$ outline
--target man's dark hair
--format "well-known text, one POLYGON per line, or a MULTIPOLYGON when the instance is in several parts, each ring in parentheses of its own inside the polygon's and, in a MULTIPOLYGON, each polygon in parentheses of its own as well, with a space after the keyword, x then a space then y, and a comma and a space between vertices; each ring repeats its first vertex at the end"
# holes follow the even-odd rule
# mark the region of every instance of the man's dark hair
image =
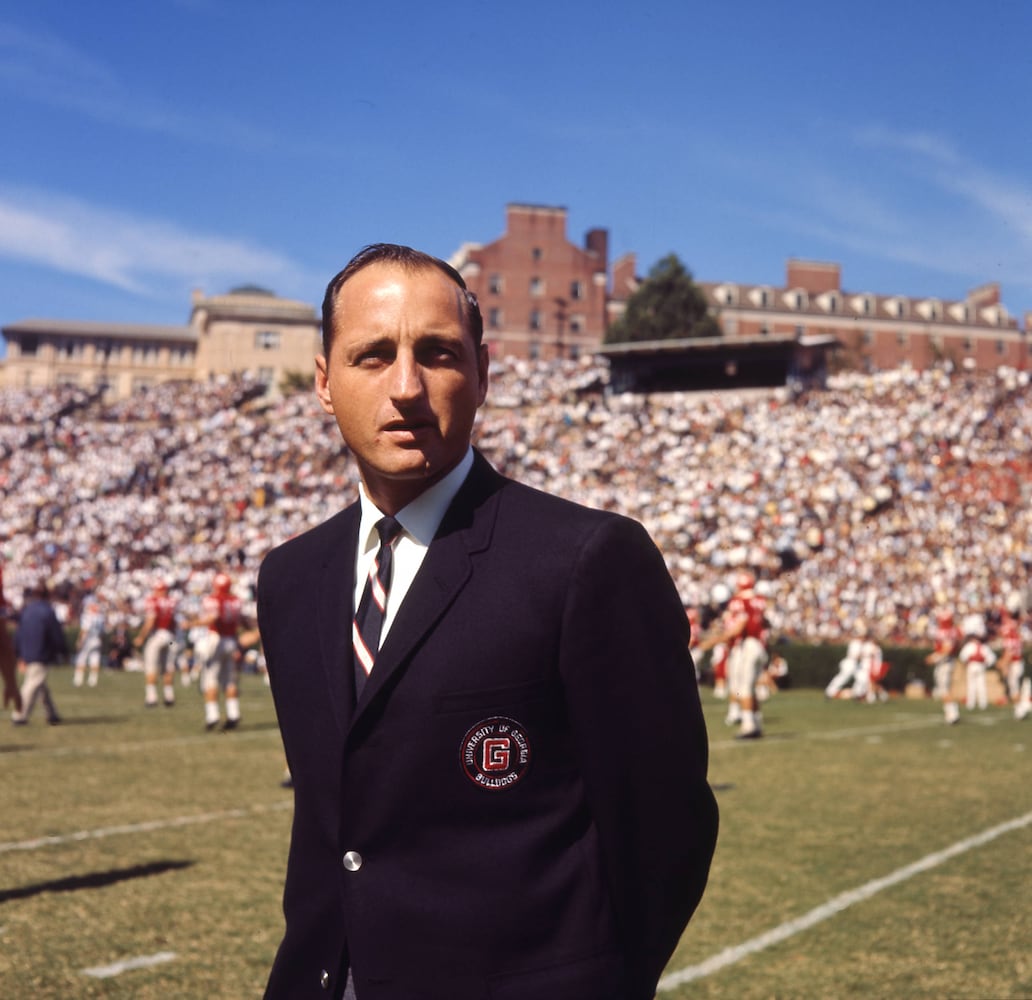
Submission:
POLYGON ((329 283, 322 303, 322 343, 324 356, 328 358, 333 337, 333 316, 338 293, 347 280, 364 268, 375 263, 386 263, 398 265, 409 270, 436 268, 448 277, 462 292, 466 325, 476 347, 480 348, 483 337, 483 319, 477 298, 468 288, 460 273, 448 263, 431 255, 407 246, 385 243, 365 245, 329 283))

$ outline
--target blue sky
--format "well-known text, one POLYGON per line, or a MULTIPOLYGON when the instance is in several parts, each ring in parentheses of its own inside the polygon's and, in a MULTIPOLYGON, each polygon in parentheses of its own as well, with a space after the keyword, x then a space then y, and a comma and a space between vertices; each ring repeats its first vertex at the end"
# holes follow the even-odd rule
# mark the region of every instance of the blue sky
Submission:
POLYGON ((959 298, 984 281, 1000 281, 1005 305, 1019 317, 1032 308, 1032 88, 1028 73, 1032 4, 1024 0, 969 2, 645 2, 557 0, 379 3, 236 0, 20 1, 0 7, 0 326, 29 316, 181 324, 188 320, 191 288, 217 294, 247 282, 316 304, 328 279, 361 245, 378 240, 406 242, 447 258, 465 241, 489 242, 503 233, 506 202, 566 205, 572 242, 597 225, 609 229, 611 255, 635 251, 641 273, 672 251, 701 279, 781 284, 788 256, 840 261, 846 290, 959 298))

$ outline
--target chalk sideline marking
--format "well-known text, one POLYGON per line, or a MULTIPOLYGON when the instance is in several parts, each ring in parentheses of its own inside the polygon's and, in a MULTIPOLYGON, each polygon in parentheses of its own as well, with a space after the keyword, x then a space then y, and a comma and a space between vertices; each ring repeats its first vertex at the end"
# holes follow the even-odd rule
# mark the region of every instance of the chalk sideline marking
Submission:
POLYGON ((660 979, 658 990, 665 991, 705 977, 737 963, 746 957, 779 943, 830 918, 886 889, 942 864, 953 858, 990 842, 1005 834, 1032 825, 1032 811, 1023 816, 998 825, 923 858, 888 875, 871 881, 855 889, 844 892, 805 914, 738 945, 730 947, 699 964, 669 974, 660 979))
MULTIPOLYGON (((811 731, 794 733, 787 737, 776 735, 770 739, 770 747, 798 740, 817 741, 838 740, 875 735, 891 735, 909 731, 944 727, 941 717, 926 717, 919 719, 902 719, 896 722, 889 722, 873 725, 867 725, 828 731, 811 731)), ((718 739, 710 738, 710 749, 714 750, 731 748, 740 749, 750 742, 729 737, 718 739)))
POLYGON ((83 974, 100 979, 111 978, 127 971, 142 968, 146 968, 172 961, 177 957, 175 952, 162 952, 152 955, 127 959, 104 966, 89 968, 81 970, 83 974))
POLYGON ((148 832, 233 819, 245 818, 251 815, 294 808, 293 797, 270 806, 257 806, 206 813, 109 827, 92 830, 82 830, 68 834, 43 837, 22 841, 0 843, 0 854, 16 851, 28 851, 45 847, 105 838, 118 835, 148 832))

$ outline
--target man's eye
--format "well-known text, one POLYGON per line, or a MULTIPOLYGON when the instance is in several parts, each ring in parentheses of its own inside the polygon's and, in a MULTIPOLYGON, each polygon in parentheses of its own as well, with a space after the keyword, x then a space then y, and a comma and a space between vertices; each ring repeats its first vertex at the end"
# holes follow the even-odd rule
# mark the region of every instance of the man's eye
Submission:
POLYGON ((423 353, 424 363, 449 363, 455 360, 457 356, 457 352, 452 348, 443 344, 436 344, 428 347, 423 353))
POLYGON ((374 350, 361 353, 356 357, 355 362, 358 366, 368 367, 377 366, 387 363, 388 359, 387 352, 379 350, 374 350))

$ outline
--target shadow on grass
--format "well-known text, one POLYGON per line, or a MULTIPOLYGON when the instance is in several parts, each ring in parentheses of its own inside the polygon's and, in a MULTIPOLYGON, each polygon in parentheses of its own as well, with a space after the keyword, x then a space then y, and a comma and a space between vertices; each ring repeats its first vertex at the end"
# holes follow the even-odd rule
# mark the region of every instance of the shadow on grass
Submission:
POLYGON ((48 892, 73 892, 85 889, 101 888, 129 880, 149 877, 194 866, 195 862, 182 860, 160 861, 124 868, 91 873, 86 875, 74 876, 29 885, 14 889, 0 890, 0 904, 10 901, 29 898, 48 892))

